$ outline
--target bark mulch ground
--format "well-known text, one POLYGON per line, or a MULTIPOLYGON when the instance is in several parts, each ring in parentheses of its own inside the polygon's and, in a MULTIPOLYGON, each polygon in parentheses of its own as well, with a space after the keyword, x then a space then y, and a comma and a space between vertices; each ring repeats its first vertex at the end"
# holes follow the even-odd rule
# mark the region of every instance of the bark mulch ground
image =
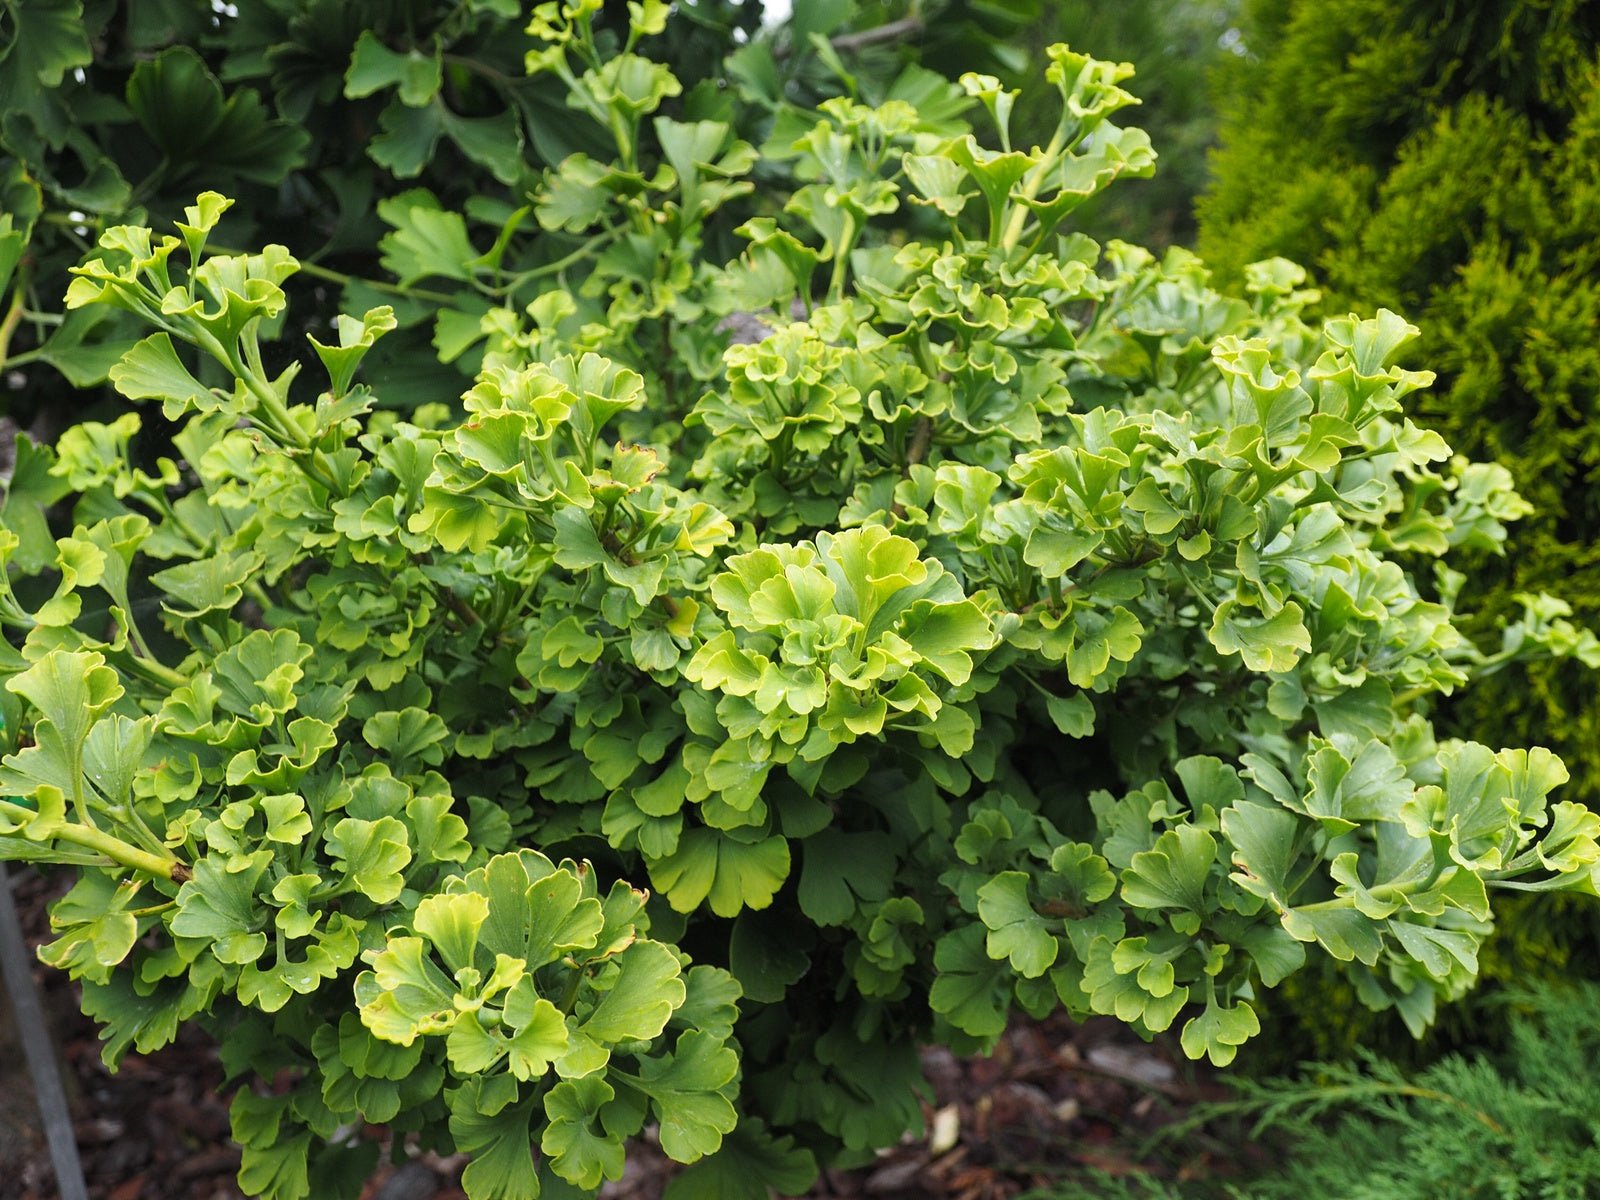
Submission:
MULTIPOLYGON (((1189 1139, 1158 1161, 1135 1161, 1129 1149, 1185 1114, 1195 1102, 1220 1096, 1216 1082, 1173 1055, 1165 1042, 1146 1045, 1112 1020, 1081 1024, 1055 1019, 1014 1025, 991 1056, 959 1060, 940 1048, 926 1051, 923 1065, 932 1090, 924 1134, 885 1152, 866 1168, 824 1174, 811 1196, 889 1200, 1009 1200, 1074 1172, 1157 1173, 1170 1177, 1209 1177, 1236 1171, 1235 1150, 1189 1139)), ((129 1056, 115 1075, 102 1065, 94 1026, 80 1014, 73 986, 59 973, 39 965, 35 971, 66 1079, 89 1193, 93 1200, 237 1200, 238 1151, 230 1141, 222 1074, 214 1048, 200 1031, 187 1029, 172 1046, 149 1056, 129 1056)), ((0 1200, 55 1200, 57 1194, 33 1096, 4 993, 0 989, 0 1200)), ((363 1200, 463 1200, 458 1184, 462 1163, 425 1156, 385 1170, 370 1183, 363 1200)), ((648 1141, 630 1153, 628 1173, 601 1193, 606 1200, 657 1200, 673 1168, 648 1141)), ((13 877, 24 924, 34 940, 46 936, 47 882, 21 871, 13 877)))

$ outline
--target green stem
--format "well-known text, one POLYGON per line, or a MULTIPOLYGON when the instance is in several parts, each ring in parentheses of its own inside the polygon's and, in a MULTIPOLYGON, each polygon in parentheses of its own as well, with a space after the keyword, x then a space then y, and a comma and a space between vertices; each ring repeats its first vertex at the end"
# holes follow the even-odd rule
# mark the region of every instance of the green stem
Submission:
MULTIPOLYGON (((88 826, 68 823, 53 829, 52 840, 76 845, 102 855, 117 863, 161 879, 183 882, 193 877, 187 866, 175 858, 159 855, 139 848, 110 834, 88 826)), ((0 809, 14 820, 31 818, 38 815, 32 810, 8 800, 0 800, 0 809)))
POLYGON ((118 667, 143 676, 146 680, 171 690, 176 690, 190 684, 190 679, 153 658, 145 658, 126 650, 119 652, 112 651, 118 667))
MULTIPOLYGON (((1424 880, 1398 884, 1378 884, 1366 890, 1374 900, 1383 901, 1401 898, 1434 886, 1438 883, 1437 877, 1424 880)), ((1296 912, 1317 912, 1332 911, 1355 908, 1356 895, 1351 894, 1309 904, 1293 906, 1296 912)))
POLYGON ((1058 127, 1037 166, 1030 171, 1024 180, 1021 194, 1022 200, 1016 204, 1000 241, 1001 248, 1007 250, 1013 249, 1019 241, 1024 231, 1029 211, 1024 201, 1035 199, 1042 187, 1049 170, 1066 145, 1066 123, 1064 120, 1058 127))
POLYGON ((170 901, 134 910, 127 910, 127 915, 137 918, 142 918, 157 915, 175 907, 176 901, 170 901))
MULTIPOLYGON (((258 353, 250 353, 251 362, 241 361, 238 351, 228 351, 224 360, 234 374, 260 403, 271 423, 256 422, 271 431, 277 430, 280 442, 290 442, 288 449, 300 451, 300 455, 291 455, 309 477, 333 496, 344 498, 345 494, 331 471, 325 468, 319 452, 313 445, 310 437, 296 423, 285 401, 279 397, 260 366, 258 353)), ((244 344, 248 353, 254 345, 253 333, 247 332, 244 344)))
POLYGON ((626 231, 626 226, 611 227, 589 239, 570 253, 557 260, 513 275, 505 286, 496 290, 500 294, 509 294, 528 281, 559 273, 620 236, 626 231))
POLYGON ((41 360, 45 357, 38 348, 20 353, 12 357, 0 359, 0 364, 9 369, 20 367, 41 360))
POLYGON ((457 298, 450 294, 428 289, 423 289, 346 274, 314 263, 301 262, 301 271, 306 275, 347 286, 353 283, 387 294, 440 303, 452 302, 457 298))
MULTIPOLYGON (((345 286, 356 284, 384 293, 402 297, 444 303, 452 302, 457 298, 451 294, 365 278, 348 274, 311 262, 299 261, 299 273, 345 286)), ((245 251, 219 246, 207 246, 212 255, 243 255, 245 251)))
POLYGON ((234 373, 257 399, 287 440, 291 441, 298 450, 310 449, 310 438, 295 422, 284 399, 278 396, 259 363, 259 354, 251 352, 256 348, 252 331, 247 331, 240 341, 251 361, 242 361, 236 352, 230 353, 231 365, 234 369, 234 373))
POLYGON ((856 239, 857 231, 854 218, 850 217, 846 222, 843 234, 836 250, 830 275, 829 296, 831 301, 836 302, 842 300, 849 255, 856 239))
POLYGON ((30 271, 27 262, 25 261, 18 267, 11 305, 0 322, 0 365, 6 364, 8 355, 10 340, 25 311, 25 300, 30 271))
POLYGON ((586 973, 583 968, 575 970, 558 1007, 564 1015, 571 1013, 576 1001, 581 985, 586 973))

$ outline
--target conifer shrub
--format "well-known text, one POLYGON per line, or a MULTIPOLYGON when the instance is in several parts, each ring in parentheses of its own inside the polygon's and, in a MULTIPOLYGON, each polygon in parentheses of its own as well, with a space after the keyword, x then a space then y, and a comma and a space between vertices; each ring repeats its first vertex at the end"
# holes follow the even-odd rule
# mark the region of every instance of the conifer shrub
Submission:
POLYGON ((1305 1197, 1339 1197, 1343 1200, 1429 1200, 1441 1196, 1526 1200, 1590 1197, 1600 1173, 1600 1142, 1594 1118, 1600 1110, 1600 1088, 1592 1071, 1573 1068, 1600 1056, 1600 993, 1590 984, 1572 988, 1546 988, 1510 995, 1509 1040, 1495 1051, 1450 1056, 1413 1073, 1370 1053, 1358 1064, 1310 1064, 1299 1078, 1237 1082, 1238 1099, 1203 1107, 1186 1126, 1201 1120, 1238 1128, 1251 1141, 1265 1137, 1282 1150, 1271 1167, 1252 1179, 1171 1184, 1152 1177, 1074 1181, 1026 1200, 1294 1200, 1305 1197))
MULTIPOLYGON (((1200 203, 1201 251, 1226 280, 1239 280, 1248 262, 1281 254, 1307 266, 1331 313, 1383 305, 1402 310, 1420 326, 1419 352, 1441 379, 1418 403, 1419 420, 1442 433, 1458 451, 1504 462, 1534 511, 1515 526, 1504 556, 1473 561, 1464 594, 1487 620, 1519 609, 1528 593, 1550 593, 1581 626, 1600 620, 1600 323, 1600 178, 1600 10, 1576 0, 1407 0, 1398 4, 1367 0, 1251 0, 1244 25, 1249 58, 1230 63, 1217 77, 1222 120, 1213 184, 1200 203)), ((1511 668, 1440 707, 1447 728, 1464 736, 1495 734, 1545 740, 1573 769, 1575 797, 1600 795, 1600 712, 1592 673, 1569 661, 1511 668)))
MULTIPOLYGON (((588 1, 535 8, 527 70, 560 80, 574 114, 610 142, 541 173, 522 217, 572 248, 541 271, 533 300, 445 323, 482 347, 482 367, 467 392, 396 414, 358 373, 398 320, 380 304, 284 345, 293 255, 207 250, 230 201, 202 192, 171 233, 114 225, 73 277, 67 307, 123 311, 149 329, 109 372, 135 411, 23 450, 3 511, 6 727, 28 733, 0 765, 0 855, 73 867, 43 958, 78 978, 112 1064, 199 1021, 221 1041, 245 1192, 281 1200, 359 1195, 386 1125, 395 1151, 463 1151, 473 1200, 594 1196, 647 1126, 684 1172, 671 1198, 803 1192, 821 1164, 859 1163, 918 1123, 918 1044, 992 1048, 1012 1012, 1107 1014, 1225 1066, 1260 1032, 1259 997, 1321 958, 1419 1027, 1472 984, 1499 890, 1594 891, 1600 817, 1555 795, 1567 773, 1551 752, 1437 739, 1421 705, 1507 657, 1458 632, 1448 552, 1492 550, 1522 506, 1503 467, 1462 458, 1405 414, 1432 375, 1403 365, 1415 330, 1393 312, 1308 322, 1302 273, 1281 260, 1253 267, 1244 296, 1218 294, 1193 255, 1092 243, 1069 224, 1080 203, 1154 161, 1144 134, 1116 124, 1131 69, 1054 46, 1047 71, 1062 108, 1045 147, 1011 144, 1011 94, 989 76, 916 80, 920 102, 835 99, 760 151, 637 48, 668 28, 666 3, 633 3, 626 37, 601 39, 588 1), (718 220, 735 201, 752 206, 731 259, 711 255, 718 220), (173 456, 139 454, 145 420, 173 424, 173 456)), ((412 197, 384 248, 395 276, 459 289, 503 261, 460 211, 412 197)), ((1531 606, 1507 635, 1519 656, 1587 646, 1549 607, 1531 606)))

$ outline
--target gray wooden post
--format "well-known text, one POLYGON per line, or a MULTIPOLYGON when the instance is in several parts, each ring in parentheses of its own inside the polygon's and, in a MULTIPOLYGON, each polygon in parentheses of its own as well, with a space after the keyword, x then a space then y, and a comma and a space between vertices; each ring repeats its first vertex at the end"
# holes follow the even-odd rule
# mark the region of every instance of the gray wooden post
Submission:
POLYGON ((31 963, 4 863, 0 861, 0 972, 10 999, 41 1114, 61 1200, 89 1200, 71 1118, 49 1031, 32 978, 31 963))

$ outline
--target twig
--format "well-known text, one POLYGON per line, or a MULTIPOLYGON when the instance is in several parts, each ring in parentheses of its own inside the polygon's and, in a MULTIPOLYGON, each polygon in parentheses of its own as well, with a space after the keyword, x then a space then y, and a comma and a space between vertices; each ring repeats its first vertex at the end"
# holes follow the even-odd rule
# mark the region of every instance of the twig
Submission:
POLYGON ((437 589, 437 593, 445 602, 453 614, 467 626, 480 625, 481 620, 477 612, 473 609, 447 585, 440 585, 437 589))
POLYGON ((0 321, 0 366, 7 361, 11 338, 25 311, 26 293, 28 277, 28 263, 24 261, 17 272, 17 277, 12 302, 8 310, 0 321))
POLYGON ((840 35, 830 39, 831 47, 842 53, 850 53, 878 43, 895 40, 904 35, 917 35, 925 30, 925 22, 915 14, 862 31, 840 35))
MULTIPOLYGON (((917 418, 906 453, 902 473, 904 478, 909 478, 913 467, 924 461, 931 447, 933 434, 933 424, 928 416, 924 415, 917 418)), ((904 506, 897 501, 891 507, 891 514, 896 518, 902 518, 906 515, 904 506)))
MULTIPOLYGON (((346 274, 310 261, 297 259, 299 274, 342 285, 359 284, 377 291, 406 298, 426 300, 442 303, 451 302, 456 298, 452 294, 346 274)), ((228 247, 208 244, 206 248, 213 255, 245 255, 250 252, 228 247)))
POLYGON ((924 461, 931 447, 933 432, 933 423, 926 415, 919 417, 915 425, 912 438, 905 458, 905 473, 909 476, 910 468, 924 461))
MULTIPOLYGON (((835 36, 828 41, 834 50, 842 54, 853 53, 866 47, 897 39, 903 36, 920 34, 925 28, 925 23, 919 15, 913 14, 869 29, 835 36)), ((791 43, 774 48, 774 57, 781 59, 788 56, 794 50, 791 43)))

